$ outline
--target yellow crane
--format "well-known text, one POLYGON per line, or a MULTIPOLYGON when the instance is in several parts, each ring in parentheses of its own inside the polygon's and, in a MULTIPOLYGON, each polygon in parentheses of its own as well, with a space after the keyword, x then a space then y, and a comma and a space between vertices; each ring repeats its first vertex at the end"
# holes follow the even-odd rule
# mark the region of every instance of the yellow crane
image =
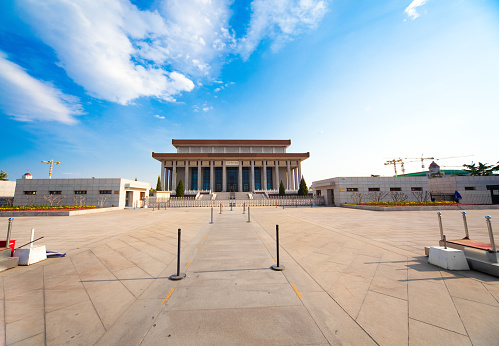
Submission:
POLYGON ((400 157, 399 159, 395 159, 386 161, 384 164, 385 165, 392 165, 393 163, 395 174, 396 177, 397 175, 397 163, 400 163, 403 176, 404 174, 405 176, 405 172, 404 163, 403 161, 400 157))
POLYGON ((62 162, 55 162, 52 160, 48 161, 42 161, 42 163, 45 163, 50 165, 49 175, 49 179, 51 179, 53 167, 54 163, 56 165, 58 165, 62 162))

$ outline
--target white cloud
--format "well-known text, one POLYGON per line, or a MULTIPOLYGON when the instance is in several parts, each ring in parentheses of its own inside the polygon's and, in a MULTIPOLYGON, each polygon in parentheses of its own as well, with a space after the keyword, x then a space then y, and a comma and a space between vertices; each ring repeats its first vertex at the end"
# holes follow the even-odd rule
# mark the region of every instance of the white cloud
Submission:
POLYGON ((234 33, 229 30, 229 20, 232 13, 230 7, 232 0, 162 0, 158 7, 159 14, 164 18, 168 33, 162 37, 162 44, 168 47, 170 51, 175 53, 170 56, 169 62, 183 71, 196 75, 200 73, 206 75, 208 69, 213 68, 215 75, 225 61, 225 57, 235 46, 236 42, 234 33))
POLYGON ((0 108, 7 114, 20 121, 32 121, 36 120, 51 121, 56 121, 68 124, 74 124, 78 121, 72 116, 83 114, 81 106, 78 102, 77 98, 63 93, 49 83, 38 80, 32 77, 20 66, 8 60, 4 53, 0 51, 0 95, 0 108))
POLYGON ((192 80, 214 80, 231 54, 239 54, 246 60, 263 40, 271 40, 273 51, 303 32, 316 27, 327 11, 328 0, 254 0, 251 5, 251 14, 247 32, 242 39, 237 40, 234 32, 230 27, 229 22, 233 13, 230 7, 234 0, 158 0, 152 5, 156 10, 140 10, 128 0, 85 0, 19 0, 24 19, 31 24, 44 42, 53 48, 59 60, 58 64, 74 82, 80 85, 93 97, 125 105, 140 97, 154 97, 174 103, 176 96, 184 92, 190 92, 195 86, 192 80))
POLYGON ((211 106, 207 107, 205 107, 202 109, 205 113, 206 112, 213 109, 213 107, 211 106))
POLYGON ((42 39, 54 49, 62 66, 74 81, 85 88, 90 95, 102 99, 126 105, 138 97, 152 96, 168 101, 175 101, 174 96, 183 91, 191 91, 194 87, 193 82, 179 72, 166 71, 161 65, 171 55, 171 48, 161 44, 168 33, 168 28, 163 19, 157 12, 140 11, 127 0, 91 1, 59 0, 37 1, 26 0, 21 3, 28 20, 38 31, 42 39))
POLYGON ((426 2, 426 0, 413 0, 411 4, 406 8, 404 12, 408 15, 408 17, 412 19, 413 20, 419 17, 421 15, 416 11, 417 7, 423 6, 426 2))
POLYGON ((165 116, 161 116, 157 114, 155 114, 154 117, 160 119, 165 119, 165 116))
POLYGON ((327 11, 327 0, 254 0, 251 5, 252 13, 248 31, 244 38, 240 41, 239 52, 243 58, 247 60, 262 40, 267 39, 272 41, 271 47, 274 51, 278 50, 281 46, 306 30, 315 29, 326 13, 327 11))

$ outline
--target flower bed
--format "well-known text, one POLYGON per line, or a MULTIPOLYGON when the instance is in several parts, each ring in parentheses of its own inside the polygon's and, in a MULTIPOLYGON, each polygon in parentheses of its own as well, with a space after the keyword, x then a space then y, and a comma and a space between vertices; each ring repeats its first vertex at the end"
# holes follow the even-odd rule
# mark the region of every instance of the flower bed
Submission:
POLYGON ((454 206, 463 205, 462 203, 458 203, 451 201, 437 201, 433 202, 429 201, 424 202, 420 201, 409 202, 407 201, 399 201, 395 202, 391 201, 392 202, 367 202, 354 205, 374 206, 381 207, 409 207, 413 206, 416 207, 427 206, 454 206))
POLYGON ((66 205, 60 206, 35 205, 33 206, 6 206, 0 207, 0 212, 17 212, 40 211, 65 211, 82 210, 95 209, 98 207, 92 206, 68 206, 66 205))

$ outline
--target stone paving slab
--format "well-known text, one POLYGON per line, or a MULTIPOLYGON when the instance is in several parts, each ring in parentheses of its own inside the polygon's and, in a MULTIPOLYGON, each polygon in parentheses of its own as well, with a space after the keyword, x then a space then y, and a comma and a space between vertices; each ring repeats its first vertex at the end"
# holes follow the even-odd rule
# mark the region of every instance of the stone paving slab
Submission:
MULTIPOLYGON (((497 344, 499 331, 495 326, 499 317, 499 279, 485 274, 472 271, 446 271, 429 264, 423 255, 423 246, 436 245, 439 235, 436 213, 422 211, 383 213, 341 208, 251 208, 251 223, 240 207, 215 216, 215 223, 210 225, 210 210, 206 208, 151 210, 125 210, 67 218, 55 217, 28 217, 14 220, 13 238, 22 243, 29 241, 30 229, 34 227, 48 249, 67 252, 66 258, 54 258, 26 267, 20 267, 0 273, 0 320, 4 327, 0 329, 0 344, 17 345, 64 344, 134 345, 173 344, 233 344, 392 345, 497 344), (167 278, 176 272, 177 228, 182 228, 181 271, 188 275, 183 281, 172 281, 167 278), (268 269, 276 261, 275 224, 280 228, 280 261, 287 268, 279 273, 268 269)), ((499 215, 497 210, 467 211, 470 231, 476 240, 488 241, 482 214, 491 214, 494 221, 499 215)), ((446 211, 443 216, 445 233, 458 238, 462 232, 462 219, 459 211, 446 211)), ((0 229, 7 229, 7 219, 0 219, 0 229)))

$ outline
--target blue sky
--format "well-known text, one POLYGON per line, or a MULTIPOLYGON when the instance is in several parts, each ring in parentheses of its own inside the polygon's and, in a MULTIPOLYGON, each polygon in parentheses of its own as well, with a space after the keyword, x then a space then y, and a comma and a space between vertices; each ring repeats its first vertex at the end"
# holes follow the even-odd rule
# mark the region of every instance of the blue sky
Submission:
MULTIPOLYGON (((150 157, 152 152, 174 152, 171 138, 256 139, 292 139, 291 152, 311 152, 311 157, 302 164, 306 182, 337 176, 393 175, 393 168, 383 164, 386 160, 397 158, 435 157, 442 166, 455 167, 472 161, 494 163, 499 159, 496 134, 499 123, 499 3, 494 0, 383 0, 376 1, 276 0, 232 1, 219 0, 129 1, 25 0, 0 2, 0 133, 3 144, 0 153, 0 168, 15 180, 28 170, 36 179, 48 177, 48 166, 40 161, 53 159, 63 163, 54 168, 53 178, 120 177, 150 182, 154 187, 160 168, 160 163, 150 157)), ((406 171, 421 171, 421 163, 407 159, 406 171)))

